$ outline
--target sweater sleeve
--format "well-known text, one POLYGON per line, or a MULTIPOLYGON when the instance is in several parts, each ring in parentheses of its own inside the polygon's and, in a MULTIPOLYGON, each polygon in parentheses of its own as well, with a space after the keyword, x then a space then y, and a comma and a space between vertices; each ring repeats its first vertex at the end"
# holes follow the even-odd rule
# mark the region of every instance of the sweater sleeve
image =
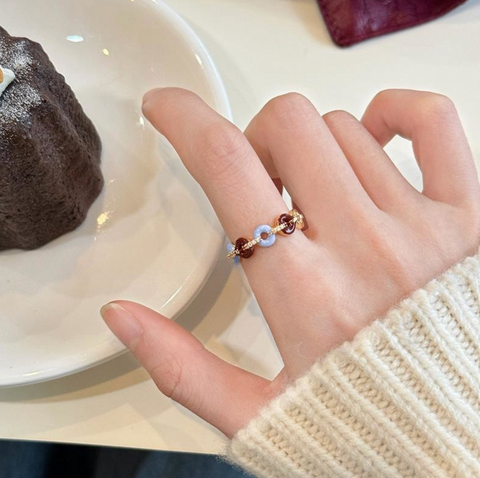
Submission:
POLYGON ((228 446, 228 458, 253 474, 263 478, 448 478, 480 478, 480 264, 478 255, 466 259, 404 300, 385 316, 361 331, 353 340, 335 349, 314 364, 308 372, 262 410, 259 415, 235 436, 228 446))

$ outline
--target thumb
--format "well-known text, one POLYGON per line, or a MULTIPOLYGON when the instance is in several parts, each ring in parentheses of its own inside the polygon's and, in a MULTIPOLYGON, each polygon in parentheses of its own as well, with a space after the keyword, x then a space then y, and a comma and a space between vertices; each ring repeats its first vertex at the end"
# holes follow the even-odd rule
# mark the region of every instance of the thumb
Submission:
POLYGON ((193 335, 171 320, 142 305, 126 301, 115 301, 104 306, 101 310, 102 317, 113 333, 126 345, 148 372, 162 393, 184 406, 214 426, 230 438, 241 428, 246 425, 273 396, 269 381, 229 364, 205 349, 201 343, 193 335))

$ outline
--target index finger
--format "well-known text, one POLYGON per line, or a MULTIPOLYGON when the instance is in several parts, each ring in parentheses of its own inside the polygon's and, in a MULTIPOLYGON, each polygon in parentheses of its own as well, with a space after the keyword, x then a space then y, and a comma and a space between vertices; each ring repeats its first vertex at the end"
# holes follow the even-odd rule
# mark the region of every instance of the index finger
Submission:
POLYGON ((194 93, 178 88, 164 88, 154 90, 145 96, 143 108, 144 114, 154 127, 170 141, 191 174, 199 183, 207 195, 232 243, 240 236, 251 238, 255 226, 271 222, 274 216, 287 212, 287 206, 250 144, 239 129, 208 106, 194 93))

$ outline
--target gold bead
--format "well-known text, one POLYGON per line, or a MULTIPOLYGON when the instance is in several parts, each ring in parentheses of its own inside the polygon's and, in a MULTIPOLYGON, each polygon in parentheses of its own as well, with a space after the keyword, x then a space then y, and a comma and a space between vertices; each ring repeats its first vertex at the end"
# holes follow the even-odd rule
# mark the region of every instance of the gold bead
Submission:
POLYGON ((296 227, 301 230, 303 230, 305 226, 304 216, 294 209, 290 210, 288 213, 296 219, 296 227))

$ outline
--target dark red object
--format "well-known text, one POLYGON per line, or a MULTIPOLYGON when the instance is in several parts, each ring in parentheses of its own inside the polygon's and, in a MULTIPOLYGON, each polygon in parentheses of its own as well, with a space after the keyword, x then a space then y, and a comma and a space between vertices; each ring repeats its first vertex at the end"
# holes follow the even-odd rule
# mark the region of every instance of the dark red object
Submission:
POLYGON ((241 237, 242 238, 237 239, 235 244, 235 248, 239 251, 239 256, 244 259, 248 259, 249 258, 253 255, 254 251, 254 250, 253 246, 245 250, 242 250, 242 247, 249 242, 249 240, 241 237))
POLYGON ((333 41, 340 46, 347 46, 377 36, 414 26, 434 19, 462 4, 467 0, 317 0, 333 41))
MULTIPOLYGON (((291 222, 293 219, 292 215, 287 214, 283 214, 278 217, 278 223, 279 225, 287 223, 287 224, 291 222)), ((290 235, 294 232, 296 228, 296 224, 293 222, 290 224, 286 226, 281 232, 286 235, 290 235)))

